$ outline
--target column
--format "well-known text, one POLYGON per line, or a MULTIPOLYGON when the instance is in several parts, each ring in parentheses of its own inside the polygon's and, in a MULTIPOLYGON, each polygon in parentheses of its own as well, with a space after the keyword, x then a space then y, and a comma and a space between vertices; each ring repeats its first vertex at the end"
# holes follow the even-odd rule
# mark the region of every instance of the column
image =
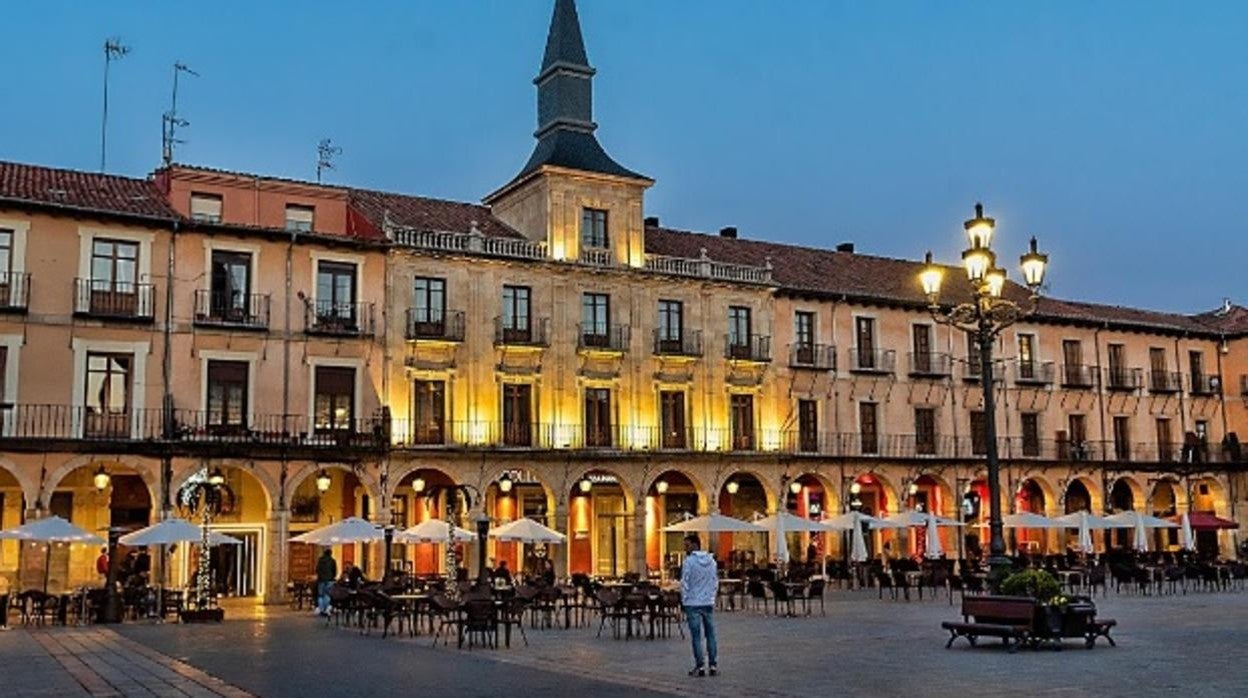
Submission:
POLYGON ((640 574, 644 580, 647 576, 646 551, 646 518, 645 497, 644 493, 635 500, 641 504, 634 506, 634 514, 632 518, 631 545, 629 551, 630 562, 629 567, 630 571, 640 574))
POLYGON ((285 602, 286 585, 288 573, 289 510, 284 507, 270 512, 266 525, 266 534, 267 540, 265 555, 266 564, 265 591, 262 601, 267 604, 279 604, 285 602))
POLYGON ((553 563, 557 576, 562 577, 570 576, 568 547, 571 542, 571 536, 568 523, 569 514, 566 499, 561 499, 555 506, 553 527, 565 536, 565 544, 548 546, 553 554, 553 563))

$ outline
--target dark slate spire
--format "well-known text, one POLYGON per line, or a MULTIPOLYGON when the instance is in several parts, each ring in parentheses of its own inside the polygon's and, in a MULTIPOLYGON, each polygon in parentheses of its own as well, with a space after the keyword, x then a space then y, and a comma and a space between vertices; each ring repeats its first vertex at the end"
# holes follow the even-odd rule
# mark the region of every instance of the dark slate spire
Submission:
POLYGON ((574 0, 556 0, 541 68, 534 81, 538 89, 538 128, 534 135, 538 138, 537 146, 529 161, 518 176, 522 177, 546 165, 635 178, 646 178, 619 165, 604 151, 594 135, 597 125, 592 118, 592 79, 596 71, 589 65, 574 0))

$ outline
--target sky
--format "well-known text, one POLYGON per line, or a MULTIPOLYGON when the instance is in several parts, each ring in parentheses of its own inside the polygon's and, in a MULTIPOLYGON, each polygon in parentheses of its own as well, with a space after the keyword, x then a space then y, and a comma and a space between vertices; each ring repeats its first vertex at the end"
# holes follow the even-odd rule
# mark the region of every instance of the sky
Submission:
MULTIPOLYGON (((920 259, 926 249, 953 263, 964 245, 961 223, 979 200, 998 221, 997 256, 1013 260, 1034 234, 1051 257, 1050 295, 1188 313, 1212 308, 1225 297, 1248 303, 1243 273, 1248 253, 1248 2, 871 2, 823 0, 579 0, 578 6, 595 80, 597 137, 616 161, 657 181, 646 197, 646 212, 667 226, 710 232, 734 224, 743 237, 821 246, 853 241, 861 253, 920 259)), ((133 50, 111 66, 107 170, 141 177, 159 165, 161 114, 169 108, 173 62, 183 61, 201 76, 183 78, 178 114, 190 122, 176 156, 180 162, 304 179, 315 179, 316 143, 326 137, 342 148, 329 182, 474 202, 509 180, 529 158, 536 123, 534 84, 554 0, 479 0, 380 2, 79 3, 53 0, 0 6, 0 159, 90 170, 99 169, 104 39, 115 35, 133 50)))

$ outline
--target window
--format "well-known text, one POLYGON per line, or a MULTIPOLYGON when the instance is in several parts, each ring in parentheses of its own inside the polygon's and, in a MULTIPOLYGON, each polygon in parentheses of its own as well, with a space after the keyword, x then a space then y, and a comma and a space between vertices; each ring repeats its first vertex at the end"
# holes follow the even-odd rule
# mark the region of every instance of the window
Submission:
POLYGON ((245 321, 250 314, 251 254, 243 252, 213 250, 211 260, 210 281, 211 285, 209 315, 212 318, 230 321, 245 321))
POLYGON ((915 425, 915 451, 917 455, 936 455, 936 440, 935 409, 928 407, 920 407, 914 409, 915 425))
POLYGON ((971 448, 973 455, 985 455, 987 451, 986 417, 984 412, 979 410, 974 410, 970 412, 970 426, 971 448))
POLYGON ((13 269, 13 253, 14 231, 0 228, 0 307, 24 307, 26 303, 26 287, 21 278, 14 278, 13 269))
POLYGON ((855 320, 858 361, 856 365, 860 368, 867 369, 875 368, 877 364, 875 352, 874 334, 875 322, 873 318, 859 317, 855 320))
POLYGON ((218 431, 241 431, 247 428, 249 364, 244 361, 231 361, 209 360, 207 366, 207 417, 209 428, 218 431))
POLYGON ((966 333, 967 378, 977 379, 981 377, 983 368, 982 357, 976 338, 972 333, 966 333))
POLYGON ((611 393, 609 388, 586 388, 584 394, 584 435, 585 445, 589 447, 608 447, 612 445, 611 410, 611 393))
POLYGON ((322 261, 318 263, 315 316, 317 327, 323 329, 338 329, 349 330, 357 327, 356 306, 356 284, 357 266, 350 263, 322 261))
POLYGON ((93 290, 98 290, 133 293, 137 277, 139 245, 134 242, 100 239, 94 239, 92 249, 92 262, 91 269, 93 290))
POLYGON ((1189 351, 1189 370, 1191 390, 1194 393, 1201 393, 1206 392, 1206 387, 1204 378, 1203 355, 1201 351, 1189 351))
POLYGON ((728 342, 734 356, 739 356, 743 350, 748 355, 751 332, 751 311, 749 307, 735 306, 730 306, 728 310, 728 342))
POLYGON ((133 356, 126 354, 88 353, 86 359, 85 432, 88 437, 130 437, 129 415, 131 401, 133 356))
POLYGON ((12 265, 14 230, 0 228, 0 280, 4 283, 8 283, 8 276, 12 269, 12 265))
POLYGON ((438 278, 415 277, 414 282, 413 318, 412 316, 413 329, 418 336, 441 336, 443 332, 446 307, 446 283, 444 279, 438 278))
POLYGON ((0 346, 0 407, 7 407, 12 405, 3 399, 7 393, 6 391, 7 385, 6 381, 8 357, 8 346, 0 346))
POLYGON ((800 451, 810 453, 819 451, 819 435, 818 404, 816 400, 798 400, 798 414, 799 440, 798 447, 800 451))
POLYGON ((815 316, 813 312, 805 311, 796 311, 794 317, 794 336, 795 344, 801 349, 811 349, 815 342, 815 331, 814 326, 815 320, 815 316))
POLYGON ((1064 371, 1065 383, 1069 385, 1086 385, 1083 373, 1082 346, 1080 340, 1063 340, 1062 344, 1063 350, 1064 371))
POLYGON ((730 399, 730 420, 732 431, 732 449, 737 450, 754 450, 754 408, 753 395, 747 394, 731 394, 730 399))
POLYGON ((503 445, 527 447, 532 445, 532 414, 531 409, 532 385, 523 383, 504 383, 502 387, 503 415, 503 445))
POLYGON ((1174 447, 1173 436, 1171 428, 1171 420, 1167 418, 1158 418, 1156 421, 1156 432, 1158 460, 1162 462, 1168 462, 1173 460, 1174 452, 1174 447))
POLYGON ((1040 454, 1040 442, 1039 415, 1036 413, 1022 413, 1021 418, 1022 454, 1028 457, 1038 457, 1040 454))
POLYGON ((660 414, 662 434, 661 448, 680 449, 686 447, 686 426, 685 395, 684 391, 660 391, 660 414))
POLYGON ((1067 437, 1069 441, 1069 457, 1074 460, 1084 460, 1088 457, 1086 441, 1087 437, 1086 424, 1086 416, 1081 414, 1070 414, 1068 418, 1068 428, 1067 437))
POLYGON ((220 223, 222 219, 223 198, 219 195, 192 192, 190 202, 190 216, 193 221, 209 223, 220 223))
POLYGON ((354 418, 355 384, 355 369, 348 367, 328 367, 319 366, 315 370, 314 427, 318 431, 347 430, 352 429, 354 418))
POLYGON ((1125 345, 1120 343, 1112 343, 1107 345, 1108 380, 1111 387, 1130 387, 1125 355, 1126 351, 1125 345))
POLYGON ((581 227, 581 246, 589 248, 608 248, 607 224, 607 210, 584 208, 582 212, 581 227))
POLYGON ((438 380, 428 380, 416 379, 413 384, 413 441, 417 444, 441 444, 445 442, 445 382, 438 380))
POLYGON ((285 227, 287 231, 310 232, 313 230, 314 212, 314 207, 290 204, 286 206, 285 213, 285 227))
POLYGON ((861 453, 867 455, 879 453, 878 412, 877 402, 860 402, 859 407, 859 422, 861 453))
POLYGON ((503 286, 502 328, 504 341, 531 341, 531 318, 530 314, 531 292, 530 287, 514 286, 503 286))
POLYGON ((681 351, 683 332, 683 305, 680 301, 668 300, 658 300, 658 335, 659 351, 667 353, 673 353, 681 351))
POLYGON ((1031 334, 1018 334, 1018 362, 1019 378, 1026 380, 1034 380, 1036 376, 1035 353, 1035 335, 1031 334))
POLYGON ((1177 386, 1170 385, 1171 381, 1167 369, 1166 352, 1165 348, 1159 347, 1150 347, 1149 352, 1150 380, 1150 387, 1155 390, 1174 390, 1177 386))
POLYGON ((608 294, 592 293, 584 293, 582 297, 582 324, 581 329, 583 346, 598 347, 609 346, 609 298, 608 294))
POLYGON ((1114 456, 1119 460, 1131 460, 1131 417, 1118 416, 1114 418, 1114 456))
POLYGON ((932 348, 932 329, 930 325, 924 324, 917 324, 912 326, 913 372, 928 374, 933 373, 932 348))
POLYGON ((391 525, 396 528, 401 530, 409 527, 408 516, 408 499, 406 495, 392 495, 391 520, 391 525))

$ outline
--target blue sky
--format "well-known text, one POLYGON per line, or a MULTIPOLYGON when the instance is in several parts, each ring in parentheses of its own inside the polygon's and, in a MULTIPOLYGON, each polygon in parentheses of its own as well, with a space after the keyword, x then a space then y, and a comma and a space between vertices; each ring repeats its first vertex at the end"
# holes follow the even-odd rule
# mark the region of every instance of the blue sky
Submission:
MULTIPOLYGON (((708 231, 735 224, 743 236, 826 246, 852 239, 862 252, 917 258, 928 248, 952 261, 962 245, 961 222, 980 198, 999 222, 998 253, 1012 259, 1035 233, 1053 258, 1050 292, 1055 296, 1184 311, 1212 308, 1226 295, 1248 303, 1243 281, 1248 249, 1248 2, 870 2, 726 0, 579 0, 590 60, 597 69, 595 113, 600 140, 617 160, 658 180, 647 196, 647 213, 672 226, 708 231)), ((1 12, 7 40, 0 42, 0 158, 85 169, 98 168, 103 39, 119 35, 134 51, 115 65, 110 90, 109 171, 142 176, 159 164, 161 112, 168 108, 171 64, 180 59, 203 76, 185 81, 180 113, 191 122, 179 161, 300 178, 314 178, 316 142, 328 136, 345 149, 328 181, 472 201, 507 181, 528 158, 535 122, 534 85, 553 0, 457 0, 450 2, 7 3, 1 12)))

